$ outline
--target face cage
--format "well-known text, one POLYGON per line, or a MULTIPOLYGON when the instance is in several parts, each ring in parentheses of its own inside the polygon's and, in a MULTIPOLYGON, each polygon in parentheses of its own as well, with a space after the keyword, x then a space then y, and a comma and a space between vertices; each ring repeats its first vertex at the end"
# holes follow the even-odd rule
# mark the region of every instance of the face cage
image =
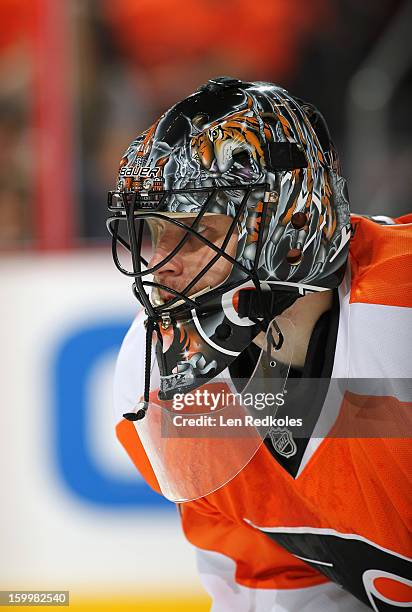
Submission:
MULTIPOLYGON (((248 269, 224 251, 232 234, 245 209, 251 193, 255 189, 269 190, 269 186, 264 183, 259 184, 240 185, 193 189, 164 191, 157 205, 147 207, 151 195, 159 199, 159 192, 149 192, 148 198, 144 198, 137 192, 109 192, 108 210, 114 214, 107 219, 107 227, 112 236, 112 254, 115 265, 123 274, 134 278, 133 292, 150 317, 158 318, 176 304, 181 299, 184 303, 173 308, 173 313, 177 315, 189 309, 198 308, 205 302, 217 297, 243 283, 247 280, 251 280, 260 295, 260 287, 257 270, 263 243, 263 230, 265 226, 268 206, 267 198, 263 198, 262 220, 260 224, 255 255, 252 268, 248 269), (142 280, 144 276, 151 275, 174 257, 191 235, 193 235, 217 253, 200 271, 184 289, 180 292, 160 283, 142 280), (238 208, 220 248, 196 231, 196 230, 214 195, 221 190, 228 191, 234 190, 246 192, 238 208), (142 264, 146 267, 148 263, 142 255, 144 221, 149 218, 162 219, 184 230, 185 235, 165 258, 153 267, 142 270, 142 264), (196 302, 188 296, 191 289, 217 261, 222 256, 244 274, 242 279, 231 283, 225 282, 207 292, 204 296, 200 296, 196 302), (161 209, 166 197, 180 193, 210 193, 202 205, 191 226, 187 226, 177 219, 166 215, 161 209), (145 287, 156 288, 166 290, 175 296, 159 306, 153 306, 145 287), (118 243, 131 252, 133 271, 129 272, 120 263, 117 251, 118 243), (118 232, 119 220, 126 218, 129 242, 123 239, 118 232), (113 194, 121 198, 123 206, 112 206, 113 194), (139 220, 139 227, 136 233, 135 220, 139 220)), ((262 299, 262 315, 265 309, 262 299)), ((270 312, 264 318, 270 320, 270 312)))

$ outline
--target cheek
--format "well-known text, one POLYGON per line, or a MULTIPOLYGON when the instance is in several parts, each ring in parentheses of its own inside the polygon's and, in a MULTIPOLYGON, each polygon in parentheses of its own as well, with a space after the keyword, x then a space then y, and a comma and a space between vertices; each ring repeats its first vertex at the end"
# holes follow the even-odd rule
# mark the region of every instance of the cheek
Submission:
MULTIPOLYGON (((183 275, 187 280, 194 278, 204 267, 208 263, 212 260, 217 253, 206 245, 199 245, 199 240, 195 243, 187 243, 182 249, 181 254, 184 260, 183 275)), ((198 282, 196 286, 209 284, 214 286, 224 281, 230 273, 232 269, 232 263, 222 256, 217 259, 217 260, 198 282)), ((236 254, 238 239, 237 233, 231 237, 226 247, 225 252, 229 255, 234 258, 236 254)), ((216 245, 220 247, 223 241, 223 238, 216 240, 216 245)))
POLYGON ((205 245, 199 248, 198 244, 194 247, 191 243, 185 244, 179 252, 179 256, 183 263, 182 276, 188 282, 194 278, 212 258, 214 254, 213 250, 209 248, 205 245))
POLYGON ((228 276, 232 269, 232 264, 224 258, 221 258, 218 262, 217 264, 219 273, 220 281, 221 282, 228 276))
MULTIPOLYGON (((221 256, 206 273, 205 278, 207 278, 212 286, 221 282, 228 276, 232 269, 232 263, 222 256, 221 256)), ((206 248, 202 254, 202 256, 198 263, 198 271, 210 261, 217 253, 211 249, 206 248)), ((232 249, 229 241, 225 252, 229 255, 233 257, 235 253, 236 246, 232 249)), ((234 243, 236 245, 237 241, 235 238, 234 243)))
MULTIPOLYGON (((237 249, 238 241, 238 233, 234 233, 230 238, 224 250, 226 254, 235 259, 237 249)), ((232 263, 222 256, 218 259, 217 264, 232 267, 232 263)), ((214 251, 212 249, 206 248, 208 261, 217 253, 214 251)), ((217 240, 216 244, 220 249, 223 243, 224 238, 217 240)))

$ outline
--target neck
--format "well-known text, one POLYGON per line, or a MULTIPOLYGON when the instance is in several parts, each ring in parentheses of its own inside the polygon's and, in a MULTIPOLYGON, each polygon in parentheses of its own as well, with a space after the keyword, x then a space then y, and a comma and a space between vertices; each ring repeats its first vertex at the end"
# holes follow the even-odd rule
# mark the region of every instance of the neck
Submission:
MULTIPOLYGON (((291 367, 302 368, 304 364, 309 343, 314 327, 320 316, 332 307, 332 289, 320 292, 312 293, 300 298, 290 307, 283 312, 280 316, 289 319, 294 325, 295 331, 293 339, 285 333, 283 346, 276 353, 276 358, 281 362, 286 360, 291 353, 292 355, 291 367)), ((261 348, 265 348, 264 335, 262 331, 253 341, 261 348)), ((279 324, 281 329, 281 320, 279 324)))

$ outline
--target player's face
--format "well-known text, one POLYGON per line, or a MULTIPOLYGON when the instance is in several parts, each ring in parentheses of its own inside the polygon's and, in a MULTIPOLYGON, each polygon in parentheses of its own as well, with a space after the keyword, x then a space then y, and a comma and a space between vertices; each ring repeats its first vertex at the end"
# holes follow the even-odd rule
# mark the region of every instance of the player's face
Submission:
MULTIPOLYGON (((180 292, 188 285, 191 281, 216 255, 215 251, 195 236, 189 235, 186 241, 174 256, 156 271, 154 275, 154 281, 180 292)), ((151 220, 149 224, 152 236, 153 252, 147 266, 152 267, 161 262, 176 246, 185 235, 186 231, 167 221, 151 220)), ((216 246, 221 248, 233 219, 225 215, 215 214, 204 216, 195 230, 216 246)), ((210 287, 214 288, 223 282, 229 274, 232 268, 232 263, 225 258, 221 256, 190 290, 189 295, 193 295, 210 287)), ((238 235, 235 230, 230 237, 224 251, 231 257, 235 257, 238 239, 238 235)), ((176 296, 170 292, 159 289, 157 294, 163 302, 176 296)), ((189 217, 179 218, 179 221, 190 227, 195 219, 189 217)))

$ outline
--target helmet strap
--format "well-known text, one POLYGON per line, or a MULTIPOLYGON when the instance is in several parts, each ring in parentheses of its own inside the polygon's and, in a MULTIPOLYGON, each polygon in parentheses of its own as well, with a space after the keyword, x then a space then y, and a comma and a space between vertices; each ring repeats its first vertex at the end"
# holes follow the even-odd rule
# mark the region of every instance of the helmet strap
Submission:
POLYGON ((266 290, 262 289, 257 290, 243 289, 239 291, 237 312, 240 318, 247 317, 251 319, 260 318, 269 319, 268 323, 275 317, 281 314, 295 302, 300 296, 299 292, 279 291, 270 289, 266 290))

